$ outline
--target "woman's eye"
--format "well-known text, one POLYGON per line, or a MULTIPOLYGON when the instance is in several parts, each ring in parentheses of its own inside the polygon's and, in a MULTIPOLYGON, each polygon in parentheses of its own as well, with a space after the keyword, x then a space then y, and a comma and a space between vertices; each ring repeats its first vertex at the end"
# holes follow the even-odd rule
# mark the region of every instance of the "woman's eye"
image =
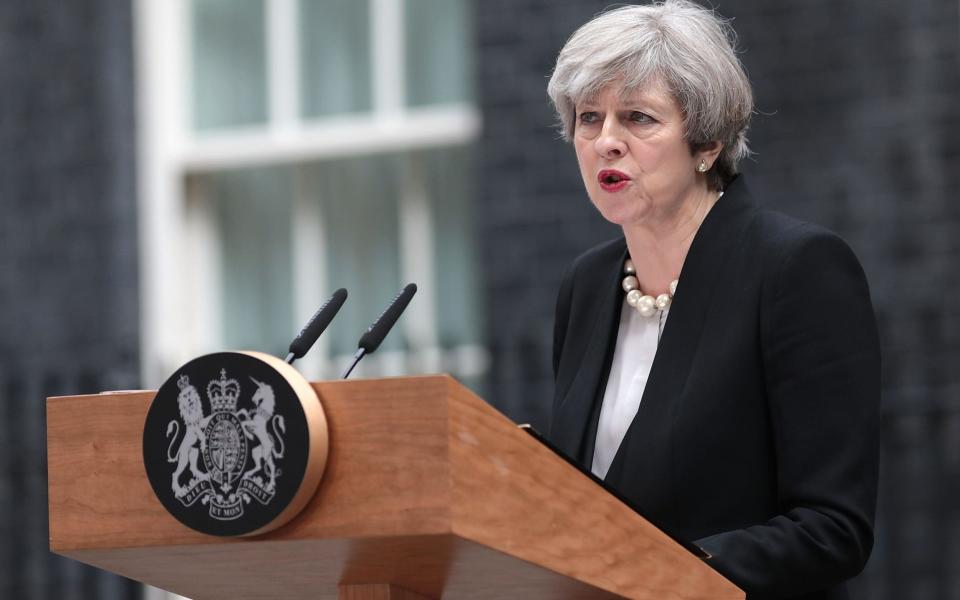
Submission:
POLYGON ((644 113, 637 111, 632 111, 629 117, 632 122, 641 123, 648 123, 654 120, 649 116, 644 113))
POLYGON ((588 111, 580 113, 579 120, 581 124, 589 124, 597 122, 598 116, 596 112, 591 111, 588 111))

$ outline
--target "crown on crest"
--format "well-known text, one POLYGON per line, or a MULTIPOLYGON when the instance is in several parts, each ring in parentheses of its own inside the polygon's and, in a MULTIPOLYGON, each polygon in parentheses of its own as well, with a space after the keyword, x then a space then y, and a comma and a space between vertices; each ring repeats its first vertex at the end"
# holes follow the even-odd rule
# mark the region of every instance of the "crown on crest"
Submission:
POLYGON ((221 369, 219 380, 214 379, 209 382, 207 388, 207 394, 211 404, 212 412, 219 412, 227 411, 232 412, 235 410, 240 392, 240 387, 239 382, 235 379, 227 379, 225 369, 221 369))

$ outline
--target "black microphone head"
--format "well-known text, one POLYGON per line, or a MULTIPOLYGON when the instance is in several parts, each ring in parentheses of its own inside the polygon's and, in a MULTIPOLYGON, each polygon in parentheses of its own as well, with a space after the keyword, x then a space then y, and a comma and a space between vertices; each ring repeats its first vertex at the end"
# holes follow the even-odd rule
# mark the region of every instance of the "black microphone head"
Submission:
POLYGON ((357 347, 364 349, 365 354, 371 354, 376 350, 407 306, 417 290, 416 284, 411 283, 406 286, 401 291, 362 336, 357 347))
POLYGON ((330 323, 342 306, 348 295, 344 288, 340 288, 326 301, 303 328, 289 346, 289 352, 298 359, 305 355, 330 323))

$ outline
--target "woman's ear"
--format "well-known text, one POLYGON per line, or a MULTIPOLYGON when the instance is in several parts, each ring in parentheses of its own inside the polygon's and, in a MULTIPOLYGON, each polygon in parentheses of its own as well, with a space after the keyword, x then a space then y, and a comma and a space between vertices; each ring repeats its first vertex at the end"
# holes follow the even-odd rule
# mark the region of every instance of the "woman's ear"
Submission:
POLYGON ((723 148, 723 144, 719 141, 713 141, 698 145, 694 155, 695 161, 698 165, 702 160, 705 164, 707 172, 712 168, 719 154, 723 148))

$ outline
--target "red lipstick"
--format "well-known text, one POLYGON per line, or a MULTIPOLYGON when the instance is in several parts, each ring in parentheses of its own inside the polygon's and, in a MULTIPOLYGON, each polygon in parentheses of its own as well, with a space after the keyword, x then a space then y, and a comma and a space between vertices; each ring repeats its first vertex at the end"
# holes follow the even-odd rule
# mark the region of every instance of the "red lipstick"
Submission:
POLYGON ((616 192, 622 190, 629 182, 631 178, 626 174, 618 170, 612 169, 603 169, 598 174, 597 179, 602 189, 609 192, 616 192))

